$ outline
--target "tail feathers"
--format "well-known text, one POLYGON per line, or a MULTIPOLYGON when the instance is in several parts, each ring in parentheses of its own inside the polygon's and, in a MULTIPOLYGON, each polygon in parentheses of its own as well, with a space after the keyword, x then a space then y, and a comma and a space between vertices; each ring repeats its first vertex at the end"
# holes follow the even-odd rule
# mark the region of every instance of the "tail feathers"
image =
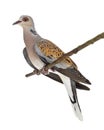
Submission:
POLYGON ((69 79, 69 78, 65 76, 60 73, 59 74, 59 75, 63 82, 65 86, 69 96, 73 109, 75 114, 79 119, 80 120, 82 121, 83 119, 80 107, 78 101, 76 89, 76 82, 72 80, 69 79), (70 86, 70 82, 71 80, 71 85, 70 86))
POLYGON ((79 120, 82 121, 83 119, 82 113, 79 105, 78 101, 72 101, 72 99, 70 97, 69 95, 69 97, 73 108, 74 114, 75 112, 76 118, 77 116, 79 120))
POLYGON ((73 99, 70 98, 70 100, 72 104, 73 109, 75 113, 75 114, 79 119, 80 120, 81 120, 82 122, 83 118, 80 106, 78 101, 76 89, 76 82, 72 80, 70 80, 71 82, 71 86, 73 94, 73 99))
POLYGON ((83 121, 83 117, 80 109, 79 106, 78 102, 73 104, 72 105, 75 112, 75 115, 80 119, 78 120, 83 121))

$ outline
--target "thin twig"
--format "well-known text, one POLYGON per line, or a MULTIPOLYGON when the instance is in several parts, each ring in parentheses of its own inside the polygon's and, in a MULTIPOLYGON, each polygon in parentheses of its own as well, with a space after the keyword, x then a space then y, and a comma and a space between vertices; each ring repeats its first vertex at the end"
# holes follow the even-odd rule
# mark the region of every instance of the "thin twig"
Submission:
MULTIPOLYGON (((104 32, 91 39, 84 43, 85 44, 80 45, 69 52, 64 54, 64 55, 59 58, 50 64, 49 64, 45 66, 45 70, 47 70, 51 68, 63 60, 67 57, 77 53, 78 52, 88 46, 95 43, 97 41, 103 38, 104 38, 104 32)), ((33 70, 33 72, 26 75, 29 75, 26 77, 28 77, 35 74, 33 70)))
POLYGON ((37 69, 32 72, 25 75, 25 77, 27 77, 37 74, 35 75, 40 75, 40 71, 37 69))

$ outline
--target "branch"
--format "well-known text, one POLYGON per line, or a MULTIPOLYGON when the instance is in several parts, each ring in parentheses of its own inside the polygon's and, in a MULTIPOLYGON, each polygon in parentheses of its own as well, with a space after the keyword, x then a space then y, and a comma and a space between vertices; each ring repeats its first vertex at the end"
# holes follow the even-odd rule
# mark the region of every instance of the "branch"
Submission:
POLYGON ((37 70, 34 70, 34 71, 25 75, 25 77, 27 77, 37 74, 37 70))
MULTIPOLYGON (((70 56, 77 53, 78 52, 88 46, 95 43, 97 41, 103 38, 104 38, 104 32, 91 39, 84 43, 85 44, 80 45, 74 49, 67 53, 66 53, 62 56, 50 64, 49 64, 45 66, 45 70, 47 70, 51 68, 63 60, 69 56, 70 56)), ((33 75, 37 73, 33 73, 34 71, 31 73, 27 74, 28 76, 26 77, 33 75)))

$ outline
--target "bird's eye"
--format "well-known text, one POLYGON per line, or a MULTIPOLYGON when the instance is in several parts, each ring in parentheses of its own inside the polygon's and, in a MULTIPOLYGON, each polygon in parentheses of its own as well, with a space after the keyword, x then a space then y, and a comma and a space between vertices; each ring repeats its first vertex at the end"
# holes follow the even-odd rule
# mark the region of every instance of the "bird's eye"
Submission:
POLYGON ((25 22, 29 21, 30 20, 26 17, 25 16, 22 20, 25 22))

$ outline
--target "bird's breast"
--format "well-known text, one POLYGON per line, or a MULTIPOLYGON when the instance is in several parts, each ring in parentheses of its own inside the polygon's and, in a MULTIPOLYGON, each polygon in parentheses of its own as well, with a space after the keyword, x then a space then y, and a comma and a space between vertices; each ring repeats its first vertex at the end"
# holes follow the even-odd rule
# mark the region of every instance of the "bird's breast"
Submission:
POLYGON ((28 48, 26 47, 28 55, 33 65, 38 69, 42 69, 44 65, 45 65, 34 51, 33 46, 32 48, 30 47, 28 48))
POLYGON ((30 31, 24 31, 24 40, 26 47, 27 52, 30 59, 33 65, 38 69, 42 69, 45 64, 43 63, 36 53, 34 47, 36 40, 35 42, 35 37, 33 37, 33 34, 32 36, 30 31))

